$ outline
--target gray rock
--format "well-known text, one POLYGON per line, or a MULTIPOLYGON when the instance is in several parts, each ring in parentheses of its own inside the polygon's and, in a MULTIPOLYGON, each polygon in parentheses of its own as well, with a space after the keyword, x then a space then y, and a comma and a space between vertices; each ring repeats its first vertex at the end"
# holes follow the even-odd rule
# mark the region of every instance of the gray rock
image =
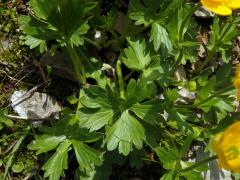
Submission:
POLYGON ((14 41, 12 39, 0 38, 0 53, 9 49, 11 49, 14 43, 14 41))
POLYGON ((174 73, 174 78, 178 81, 184 81, 185 83, 186 79, 187 81, 186 74, 184 67, 181 65, 179 66, 178 66, 174 73))
POLYGON ((197 17, 204 18, 213 18, 214 17, 214 13, 212 13, 212 12, 208 10, 203 7, 202 6, 199 10, 195 11, 194 15, 197 17))
POLYGON ((178 93, 180 96, 180 98, 178 100, 181 102, 186 103, 194 101, 196 97, 196 92, 190 91, 188 89, 181 87, 181 88, 178 92, 178 93))
POLYGON ((53 98, 47 94, 43 93, 35 92, 31 93, 27 93, 27 91, 19 90, 21 91, 16 91, 12 94, 11 99, 11 105, 14 111, 21 117, 23 117, 31 120, 52 118, 58 118, 61 107, 54 98, 53 98))

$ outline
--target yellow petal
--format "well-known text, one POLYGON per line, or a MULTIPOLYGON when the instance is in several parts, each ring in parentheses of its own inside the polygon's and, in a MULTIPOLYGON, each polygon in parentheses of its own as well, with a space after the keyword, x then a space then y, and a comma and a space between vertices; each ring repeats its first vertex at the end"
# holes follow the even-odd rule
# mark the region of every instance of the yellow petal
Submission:
POLYGON ((232 171, 236 172, 240 172, 240 121, 237 121, 230 126, 222 133, 217 134, 212 140, 211 143, 213 149, 216 153, 218 157, 218 163, 220 168, 223 168, 232 171))
POLYGON ((203 5, 204 6, 209 10, 219 15, 228 16, 226 15, 231 15, 232 13, 232 9, 225 4, 225 3, 221 1, 211 0, 201 0, 201 2, 203 5))
POLYGON ((224 155, 229 168, 229 170, 238 171, 240 170, 240 143, 236 143, 232 144, 229 144, 225 146, 224 151, 224 155))
POLYGON ((239 100, 240 98, 240 64, 238 64, 235 72, 235 77, 234 77, 232 82, 233 82, 234 87, 238 90, 237 97, 239 100))
POLYGON ((223 141, 227 140, 229 139, 230 141, 234 140, 238 140, 240 143, 240 121, 237 121, 231 125, 224 131, 223 136, 223 141))
POLYGON ((226 5, 232 9, 236 9, 240 8, 240 0, 227 0, 229 1, 225 2, 226 5))
POLYGON ((218 148, 219 148, 217 153, 218 159, 218 164, 220 168, 229 169, 230 169, 230 167, 227 162, 224 153, 225 143, 224 145, 222 138, 221 141, 218 146, 218 148))

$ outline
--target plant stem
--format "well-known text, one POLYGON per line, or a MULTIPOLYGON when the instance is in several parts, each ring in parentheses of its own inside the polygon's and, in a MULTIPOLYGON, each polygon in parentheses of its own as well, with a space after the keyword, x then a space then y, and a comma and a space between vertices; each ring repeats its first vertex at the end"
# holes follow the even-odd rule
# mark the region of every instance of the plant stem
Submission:
POLYGON ((196 69, 195 74, 199 73, 212 59, 213 58, 215 53, 216 53, 216 49, 214 46, 213 49, 210 51, 209 52, 206 58, 202 64, 196 69))
POLYGON ((216 155, 214 156, 212 156, 208 158, 201 161, 197 162, 191 166, 184 169, 180 170, 180 172, 187 172, 192 170, 200 166, 202 166, 202 165, 214 160, 218 158, 217 157, 216 155))
POLYGON ((83 84, 87 84, 86 83, 85 71, 80 59, 75 49, 70 45, 72 44, 67 43, 66 49, 67 47, 68 54, 73 64, 75 73, 76 73, 77 78, 79 82, 79 83, 83 84))
POLYGON ((200 103, 195 104, 196 107, 201 105, 205 103, 213 98, 226 92, 233 89, 233 87, 231 86, 229 87, 227 87, 220 90, 210 96, 202 101, 198 102, 200 103))
POLYGON ((77 106, 77 110, 76 113, 82 106, 80 99, 83 95, 81 88, 79 91, 79 94, 77 106))
POLYGON ((215 92, 215 93, 210 96, 207 98, 203 100, 196 104, 178 104, 174 105, 174 107, 179 108, 187 108, 191 109, 196 108, 201 105, 207 102, 213 98, 222 94, 228 91, 233 89, 233 87, 231 86, 229 87, 227 87, 215 92))
POLYGON ((180 49, 180 53, 175 63, 174 63, 173 67, 171 71, 173 73, 180 63, 183 57, 184 53, 183 54, 183 49, 180 49))
POLYGON ((23 141, 26 137, 28 133, 31 128, 29 125, 25 130, 27 131, 22 135, 21 136, 10 153, 9 156, 8 160, 6 164, 6 168, 4 173, 3 178, 2 180, 5 180, 8 173, 8 171, 13 161, 14 156, 16 152, 19 148, 23 141))
POLYGON ((123 80, 121 66, 121 61, 119 60, 117 60, 116 69, 117 74, 118 78, 119 87, 120 93, 120 97, 124 99, 125 99, 125 97, 124 84, 123 80))
POLYGON ((191 16, 193 15, 195 11, 199 9, 201 6, 201 5, 199 2, 195 7, 191 9, 189 13, 185 16, 179 30, 179 42, 182 43, 184 39, 184 33, 185 35, 184 31, 186 23, 190 20, 191 16))
POLYGON ((101 46, 98 44, 100 43, 98 43, 93 40, 89 38, 84 36, 83 39, 87 42, 93 45, 99 50, 101 49, 101 46))
MULTIPOLYGON (((179 35, 178 39, 179 37, 179 41, 181 44, 184 40, 184 29, 186 24, 197 9, 199 9, 200 6, 201 8, 201 4, 199 4, 193 8, 184 18, 179 30, 179 35)), ((184 51, 183 47, 181 47, 179 56, 178 57, 178 58, 173 66, 172 71, 173 72, 174 72, 178 65, 181 61, 183 57, 184 53, 184 51)))
POLYGON ((221 42, 224 37, 228 31, 231 27, 233 23, 230 23, 229 21, 228 25, 222 33, 221 31, 221 34, 218 40, 216 41, 218 42, 215 42, 213 47, 212 48, 209 52, 206 58, 202 64, 195 70, 195 74, 199 73, 213 58, 217 51, 219 43, 220 45, 221 43, 221 42))

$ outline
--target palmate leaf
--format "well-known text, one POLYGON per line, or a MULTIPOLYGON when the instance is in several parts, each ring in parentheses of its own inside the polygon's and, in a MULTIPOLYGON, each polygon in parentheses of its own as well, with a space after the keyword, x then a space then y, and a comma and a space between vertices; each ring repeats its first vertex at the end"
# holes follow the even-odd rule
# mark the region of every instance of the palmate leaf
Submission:
POLYGON ((66 38, 69 37, 76 32, 78 32, 79 27, 83 24, 83 18, 85 17, 86 13, 92 9, 96 6, 96 2, 92 1, 80 0, 67 0, 69 1, 55 0, 50 2, 46 0, 31 0, 29 4, 36 15, 39 18, 44 20, 49 24, 56 28, 59 32, 63 33, 66 38), (71 13, 69 13, 69 10, 71 10, 71 13))
POLYGON ((137 83, 134 79, 130 79, 130 80, 127 86, 126 97, 126 101, 125 103, 127 107, 131 107, 132 105, 142 101, 143 100, 148 97, 149 97, 152 92, 151 84, 146 80, 143 78, 139 78, 137 81, 137 83))
POLYGON ((6 117, 7 113, 8 112, 2 109, 0 109, 0 130, 4 128, 4 126, 12 127, 13 125, 12 119, 11 121, 10 119, 6 117))
POLYGON ((79 141, 73 140, 71 140, 71 141, 73 145, 76 157, 81 169, 85 169, 86 168, 91 167, 92 163, 96 165, 101 165, 101 163, 100 152, 79 141))
POLYGON ((47 46, 46 45, 46 41, 44 40, 38 39, 32 36, 26 36, 24 37, 25 43, 25 45, 29 46, 31 50, 32 49, 33 49, 39 46, 39 50, 41 54, 42 53, 46 50, 47 46))
POLYGON ((94 109, 89 109, 81 108, 78 113, 80 116, 79 124, 81 127, 85 127, 89 128, 90 132, 92 132, 98 130, 107 124, 112 121, 114 115, 114 111, 113 110, 109 108, 105 108, 97 109, 97 111, 94 109))
POLYGON ((54 123, 52 127, 44 127, 43 130, 44 134, 36 137, 36 138, 32 143, 28 145, 28 148, 32 150, 37 150, 37 154, 48 152, 56 149, 55 153, 48 159, 45 163, 42 168, 45 171, 44 176, 45 178, 49 177, 50 180, 58 180, 63 172, 64 170, 68 168, 68 153, 69 149, 73 148, 77 159, 82 170, 90 168, 95 165, 100 165, 102 160, 99 157, 100 152, 88 146, 86 143, 91 143, 95 142, 103 136, 96 132, 91 133, 86 129, 81 128, 78 124, 78 120, 76 115, 70 115, 71 111, 65 111, 63 116, 59 117, 61 119, 54 123))
POLYGON ((97 86, 92 86, 89 88, 83 89, 83 95, 80 100, 80 101, 85 107, 92 108, 102 108, 100 107, 109 108, 118 109, 119 104, 120 104, 118 95, 114 92, 108 87, 105 88, 107 89, 103 89, 97 86))
POLYGON ((162 116, 158 113, 162 111, 162 108, 160 102, 156 101, 149 101, 147 102, 134 104, 130 109, 130 110, 134 112, 135 115, 139 117, 139 118, 152 125, 153 125, 160 121, 162 116))
MULTIPOLYGON (((29 3, 33 13, 28 16, 21 16, 19 21, 21 26, 22 26, 25 33, 29 36, 42 40, 57 40, 64 45, 67 42, 71 44, 77 46, 82 45, 84 41, 81 36, 87 32, 89 28, 86 21, 85 17, 89 11, 93 9, 96 5, 96 2, 92 1, 80 0, 70 0, 66 1, 58 0, 49 1, 45 0, 31 0, 29 3), (68 11, 71 10, 71 13, 68 11)), ((36 44, 35 44, 31 46, 36 46, 36 44)))
POLYGON ((150 8, 144 6, 140 1, 141 0, 131 0, 129 4, 130 14, 129 12, 129 17, 133 20, 135 20, 135 24, 138 25, 144 24, 144 26, 148 26, 149 25, 155 20, 154 13, 153 14, 150 8))
POLYGON ((64 142, 60 144, 53 156, 43 165, 42 169, 45 170, 44 176, 45 178, 49 177, 49 180, 58 180, 60 177, 63 171, 64 170, 68 168, 67 159, 68 161, 68 150, 71 144, 72 143, 68 140, 65 140, 64 142))
POLYGON ((80 101, 83 106, 82 108, 78 110, 77 114, 79 115, 79 124, 81 127, 85 127, 91 130, 90 131, 90 132, 95 131, 100 129, 104 126, 108 124, 111 124, 114 118, 115 114, 120 113, 121 105, 122 103, 120 102, 119 95, 115 93, 108 87, 105 88, 107 89, 103 89, 97 86, 92 86, 92 87, 84 89, 83 90, 83 95, 80 99, 80 101))
POLYGON ((137 70, 137 71, 145 69, 150 62, 151 60, 150 54, 146 46, 145 40, 144 39, 134 38, 127 38, 128 44, 129 44, 128 48, 125 48, 124 51, 124 56, 122 56, 123 63, 129 68, 133 70, 137 70))
POLYGON ((36 155, 37 153, 37 155, 42 153, 47 152, 54 149, 61 143, 66 139, 66 136, 62 135, 63 136, 53 136, 45 134, 36 139, 38 140, 34 140, 30 145, 29 143, 28 148, 31 150, 37 150, 36 155))
POLYGON ((23 16, 25 15, 19 17, 19 21, 20 25, 23 30, 27 35, 40 40, 46 40, 44 41, 50 40, 61 39, 61 32, 60 32, 54 27, 50 24, 48 22, 42 21, 31 15, 27 16, 23 16))
POLYGON ((157 23, 153 23, 152 25, 151 32, 150 40, 148 41, 153 42, 155 52, 156 51, 157 51, 161 48, 168 52, 171 52, 173 47, 172 46, 171 42, 168 36, 168 33, 161 25, 157 23))
POLYGON ((29 3, 29 5, 37 17, 38 17, 44 20, 47 20, 50 14, 52 14, 54 12, 56 13, 57 8, 59 1, 60 0, 52 0, 51 3, 46 3, 46 1, 44 0, 30 0, 29 3))
POLYGON ((129 17, 133 20, 134 20, 136 25, 142 25, 142 24, 146 27, 150 25, 152 23, 157 21, 161 21, 163 22, 167 20, 169 18, 169 14, 175 13, 176 12, 175 9, 177 9, 182 2, 184 0, 171 0, 173 1, 166 0, 162 0, 160 4, 158 0, 142 0, 144 1, 136 0, 131 0, 129 4, 129 17))
POLYGON ((120 153, 127 156, 132 149, 132 145, 135 145, 136 148, 141 149, 143 145, 143 142, 146 138, 144 131, 144 127, 132 116, 130 115, 128 111, 124 111, 121 116, 113 126, 109 128, 109 129, 106 134, 107 149, 111 151, 112 150, 116 149, 118 147, 120 153))

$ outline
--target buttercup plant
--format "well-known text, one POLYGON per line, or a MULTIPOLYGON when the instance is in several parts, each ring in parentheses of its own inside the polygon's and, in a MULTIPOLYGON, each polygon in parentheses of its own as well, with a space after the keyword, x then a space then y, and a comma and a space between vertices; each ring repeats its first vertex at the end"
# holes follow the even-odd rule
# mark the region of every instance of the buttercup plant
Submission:
POLYGON ((240 96, 240 65, 238 65, 234 76, 234 69, 233 60, 238 58, 232 51, 235 44, 235 39, 239 34, 239 26, 240 18, 232 12, 240 8, 240 1, 201 0, 197 3, 187 0, 149 0, 111 1, 103 0, 99 1, 89 0, 28 0, 29 12, 20 16, 19 22, 24 34, 25 45, 35 50, 35 56, 56 49, 63 55, 73 70, 74 75, 78 82, 79 92, 74 91, 68 99, 71 106, 64 108, 60 115, 59 119, 47 125, 34 129, 35 134, 31 143, 27 146, 29 150, 36 152, 38 158, 44 156, 44 162, 40 165, 43 172, 43 177, 52 180, 57 180, 64 176, 68 179, 106 179, 122 177, 127 180, 132 173, 114 173, 123 167, 131 167, 143 177, 165 180, 187 179, 188 180, 203 179, 202 173, 208 170, 208 162, 217 159, 221 168, 240 173, 240 161, 239 122, 233 123, 240 115, 236 110, 236 101, 240 96), (202 5, 216 14, 207 28, 193 15, 202 5), (198 143, 209 153, 209 157, 197 162, 190 162, 192 151, 198 143), (153 167, 158 169, 151 174, 148 170, 153 167), (217 156, 211 154, 208 143, 217 156), (94 37, 95 32, 101 32, 99 37, 94 37), (199 47, 204 53, 199 52, 199 47))

